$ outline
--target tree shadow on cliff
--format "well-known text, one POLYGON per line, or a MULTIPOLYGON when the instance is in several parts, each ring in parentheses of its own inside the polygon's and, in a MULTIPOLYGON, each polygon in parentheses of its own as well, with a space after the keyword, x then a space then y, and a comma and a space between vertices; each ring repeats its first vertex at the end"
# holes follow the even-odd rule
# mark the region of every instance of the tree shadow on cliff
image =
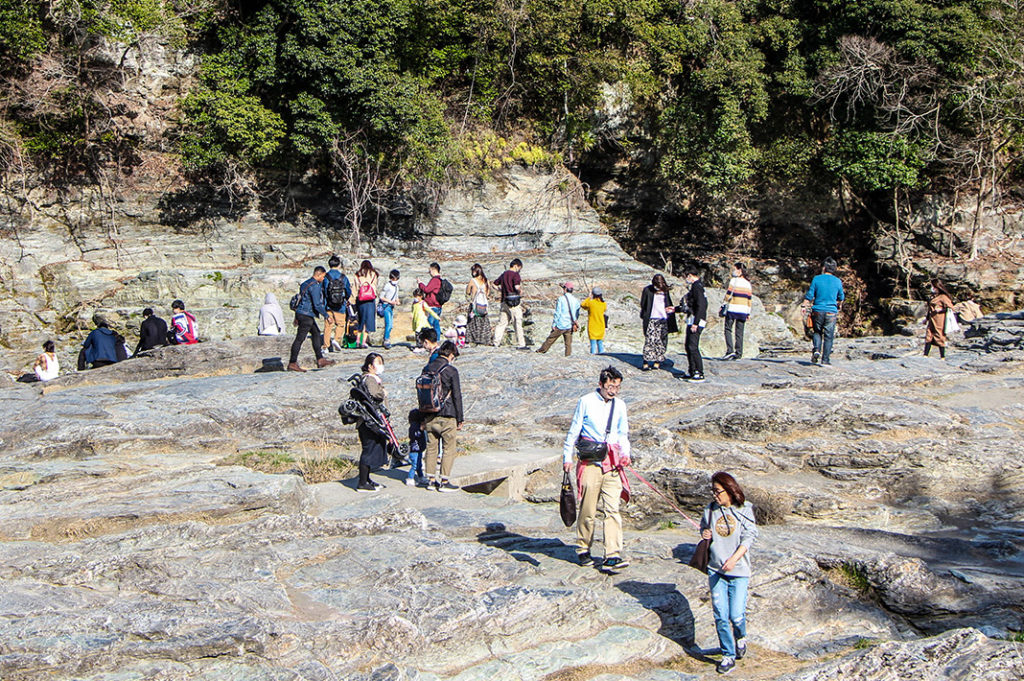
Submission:
POLYGON ((249 210, 249 202, 233 198, 227 191, 201 185, 192 185, 164 194, 158 201, 161 224, 172 227, 177 231, 193 230, 200 232, 207 232, 215 228, 218 220, 238 220, 249 210))
POLYGON ((489 523, 484 531, 477 535, 477 542, 504 550, 517 560, 539 566, 539 561, 530 554, 538 554, 575 564, 576 560, 576 551, 574 546, 567 544, 560 539, 548 537, 531 537, 507 531, 504 523, 489 523))

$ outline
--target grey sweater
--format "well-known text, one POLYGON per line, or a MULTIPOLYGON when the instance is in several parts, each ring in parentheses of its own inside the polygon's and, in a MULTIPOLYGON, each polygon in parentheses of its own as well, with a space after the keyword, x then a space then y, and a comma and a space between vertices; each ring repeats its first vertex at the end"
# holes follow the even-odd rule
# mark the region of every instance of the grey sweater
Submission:
POLYGON ((751 573, 749 550, 758 535, 753 507, 749 502, 739 507, 732 506, 724 507, 713 501, 704 509, 700 523, 701 531, 711 528, 712 532, 712 539, 710 548, 709 569, 719 572, 726 561, 742 545, 747 547, 747 551, 737 563, 733 571, 722 573, 728 576, 742 576, 749 577, 751 573))

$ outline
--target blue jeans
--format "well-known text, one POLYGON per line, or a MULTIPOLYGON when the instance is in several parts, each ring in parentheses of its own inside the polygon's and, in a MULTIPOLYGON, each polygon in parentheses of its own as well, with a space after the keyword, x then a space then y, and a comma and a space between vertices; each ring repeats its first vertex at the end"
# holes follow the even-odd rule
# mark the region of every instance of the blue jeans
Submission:
POLYGON ((604 348, 603 339, 590 339, 590 354, 604 354, 604 348))
POLYGON ((410 466, 407 478, 411 479, 415 479, 417 476, 421 478, 424 477, 422 465, 422 452, 415 450, 410 450, 409 454, 410 466))
POLYGON ((432 307, 431 309, 437 316, 437 318, 430 318, 430 323, 437 335, 437 342, 440 343, 444 341, 441 325, 441 320, 440 320, 442 309, 441 307, 432 307))
POLYGON ((837 319, 837 313, 817 311, 812 311, 813 335, 812 334, 813 350, 816 353, 821 352, 821 362, 824 364, 829 364, 834 338, 837 319))
POLYGON ((712 571, 709 574, 709 583, 716 626, 723 658, 736 659, 736 640, 746 637, 745 611, 750 577, 742 576, 731 577, 712 571))
POLYGON ((382 303, 384 324, 384 333, 383 342, 387 344, 390 340, 390 337, 393 325, 394 310, 393 305, 386 303, 382 303))

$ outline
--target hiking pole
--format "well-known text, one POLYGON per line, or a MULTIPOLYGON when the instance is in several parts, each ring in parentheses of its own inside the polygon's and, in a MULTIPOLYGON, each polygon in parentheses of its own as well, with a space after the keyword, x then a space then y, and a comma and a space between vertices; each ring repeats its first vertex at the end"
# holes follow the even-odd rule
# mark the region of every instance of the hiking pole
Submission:
POLYGON ((700 526, 693 520, 667 496, 658 489, 641 475, 630 465, 626 467, 639 481, 643 483, 660 496, 677 512, 681 515, 696 529, 700 532, 700 526))

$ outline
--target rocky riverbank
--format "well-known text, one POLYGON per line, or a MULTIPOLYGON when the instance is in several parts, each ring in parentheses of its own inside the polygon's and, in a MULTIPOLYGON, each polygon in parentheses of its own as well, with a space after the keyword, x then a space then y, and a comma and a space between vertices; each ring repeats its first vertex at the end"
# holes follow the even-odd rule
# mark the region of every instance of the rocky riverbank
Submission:
MULTIPOLYGON (((7 418, 0 426, 0 531, 1 675, 6 679, 214 678, 279 679, 692 679, 713 677, 714 630, 704 577, 685 566, 695 535, 657 496, 638 483, 626 511, 629 569, 614 577, 573 565, 572 531, 561 527, 553 500, 558 476, 555 467, 525 471, 525 501, 465 492, 445 496, 403 486, 404 469, 383 476, 388 489, 378 495, 357 495, 342 465, 329 483, 302 479, 308 464, 355 456, 355 436, 334 413, 360 356, 345 352, 341 365, 300 375, 274 371, 287 341, 254 338, 163 350, 153 356, 36 386, 8 386, 0 394, 7 418), (239 465, 281 461, 278 475, 239 465)), ((637 468, 691 513, 706 502, 707 476, 721 467, 734 471, 759 507, 763 533, 755 549, 749 619, 753 653, 735 672, 740 679, 882 679, 905 673, 924 678, 962 678, 956 670, 970 668, 975 679, 1017 679, 1024 663, 1017 637, 1024 624, 1024 473, 1018 456, 1024 419, 1024 369, 1013 353, 951 352, 947 362, 923 357, 903 338, 840 342, 833 370, 811 366, 802 353, 734 362, 707 360, 708 382, 693 386, 675 378, 680 356, 668 371, 641 373, 635 352, 566 358, 473 347, 459 360, 468 410, 455 472, 491 455, 512 463, 532 451, 558 452, 575 401, 609 362, 623 370, 637 468)), ((400 345, 387 352, 387 380, 397 415, 411 407, 411 383, 423 360, 400 345)))

